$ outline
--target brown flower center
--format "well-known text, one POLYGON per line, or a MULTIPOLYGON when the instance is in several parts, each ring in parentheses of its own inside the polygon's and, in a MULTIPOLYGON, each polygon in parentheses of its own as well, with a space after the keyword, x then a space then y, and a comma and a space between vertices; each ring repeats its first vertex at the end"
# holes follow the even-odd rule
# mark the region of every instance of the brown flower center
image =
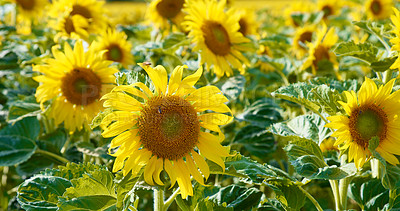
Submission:
POLYGON ((368 105, 360 107, 354 110, 351 115, 349 121, 349 126, 351 135, 354 141, 360 146, 364 147, 364 148, 368 147, 369 140, 374 137, 377 136, 381 141, 385 139, 386 135, 388 119, 386 114, 381 108, 376 105, 372 104, 373 105, 368 105))
POLYGON ((91 70, 86 68, 76 68, 65 75, 62 79, 62 84, 61 89, 63 94, 70 103, 78 105, 88 105, 99 99, 100 97, 102 85, 100 78, 91 70))
POLYGON ((70 14, 71 16, 76 15, 80 15, 86 18, 87 19, 93 18, 92 17, 92 16, 90 12, 86 7, 79 5, 75 4, 74 6, 73 4, 73 8, 70 14))
POLYGON ((217 55, 224 56, 230 53, 231 49, 231 45, 230 40, 228 33, 224 27, 219 23, 214 21, 210 21, 208 20, 202 25, 201 30, 202 30, 205 41, 205 43, 210 50, 215 54, 217 55))
POLYGON ((298 41, 297 45, 301 47, 302 48, 304 48, 304 46, 298 43, 300 42, 304 44, 308 42, 311 42, 312 41, 312 37, 313 33, 310 31, 305 31, 307 32, 303 32, 300 36, 298 40, 298 41))
POLYGON ((35 6, 35 2, 36 4, 35 0, 16 0, 17 4, 21 6, 24 10, 33 10, 35 6))
POLYGON ((157 12, 163 17, 168 19, 173 18, 180 12, 183 7, 184 1, 185 0, 163 0, 157 4, 156 7, 157 12))
POLYGON ((324 13, 323 18, 327 18, 329 16, 333 14, 333 8, 331 6, 327 5, 326 5, 322 7, 322 12, 324 13))
POLYGON ((175 96, 160 96, 151 98, 143 107, 138 121, 140 138, 144 147, 160 158, 175 160, 182 158, 194 148, 198 140, 200 129, 197 113, 192 105, 181 97, 175 96))
POLYGON ((316 49, 315 48, 314 56, 315 58, 313 62, 314 67, 318 68, 318 63, 323 60, 329 60, 330 56, 329 53, 329 49, 326 47, 322 45, 318 45, 316 49))
POLYGON ((240 32, 244 35, 242 36, 246 36, 248 32, 247 33, 248 29, 248 25, 245 19, 241 18, 239 21, 240 28, 239 31, 240 32))
POLYGON ((117 62, 121 62, 123 57, 123 53, 119 45, 115 44, 111 44, 107 49, 109 50, 106 53, 106 58, 109 60, 117 62))
POLYGON ((370 8, 373 14, 375 15, 379 15, 382 11, 382 6, 380 2, 378 1, 373 1, 370 6, 370 8))
POLYGON ((65 19, 64 28, 66 32, 66 33, 70 35, 72 32, 76 32, 75 28, 74 23, 71 17, 67 16, 65 19))

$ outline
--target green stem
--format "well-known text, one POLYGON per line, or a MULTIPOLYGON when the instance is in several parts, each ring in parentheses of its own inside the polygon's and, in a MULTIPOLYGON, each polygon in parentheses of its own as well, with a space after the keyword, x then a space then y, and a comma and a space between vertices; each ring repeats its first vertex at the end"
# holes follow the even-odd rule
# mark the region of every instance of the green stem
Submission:
POLYGON ((380 161, 378 159, 374 158, 373 157, 370 161, 371 165, 372 177, 375 178, 381 179, 382 175, 382 169, 381 171, 380 161))
POLYGON ((392 74, 393 70, 391 69, 390 69, 386 70, 386 71, 383 78, 383 83, 385 84, 389 82, 392 78, 392 74))
POLYGON ((274 71, 276 72, 280 75, 283 81, 286 86, 289 86, 290 84, 285 74, 281 71, 277 70, 278 71, 274 71))
MULTIPOLYGON (((351 177, 346 177, 348 178, 341 179, 339 182, 339 189, 340 203, 341 207, 345 210, 347 209, 347 200, 348 186, 350 183, 352 179, 351 177)), ((348 157, 347 158, 347 154, 345 154, 341 156, 341 166, 345 165, 348 157)))
POLYGON ((168 210, 168 209, 171 204, 175 199, 178 194, 179 194, 180 190, 179 186, 175 191, 164 203, 163 208, 164 210, 168 210))
POLYGON ((394 202, 396 198, 396 190, 394 189, 390 189, 389 192, 389 209, 387 210, 391 210, 394 204, 394 202))
POLYGON ((56 128, 53 120, 48 118, 45 114, 42 113, 40 116, 47 134, 54 132, 56 128))
POLYGON ((377 77, 383 84, 383 80, 381 72, 376 72, 377 77))
POLYGON ((154 189, 154 211, 164 211, 164 191, 160 189, 157 187, 155 188, 154 189))
POLYGON ((319 211, 323 211, 322 207, 319 204, 314 197, 305 190, 300 186, 298 186, 299 188, 306 196, 314 205, 317 209, 319 211))
POLYGON ((331 187, 334 197, 335 202, 336 210, 342 210, 342 208, 340 202, 340 197, 338 185, 338 181, 336 180, 329 180, 331 187))
POLYGON ((65 164, 66 163, 70 162, 70 161, 63 157, 53 153, 39 149, 36 149, 35 153, 46 155, 50 157, 54 158, 60 161, 65 164))
MULTIPOLYGON (((90 136, 91 130, 88 128, 86 128, 84 133, 83 136, 83 142, 85 142, 89 143, 90 141, 90 136)), ((84 154, 83 157, 83 162, 85 163, 90 162, 90 156, 86 154, 84 154)))

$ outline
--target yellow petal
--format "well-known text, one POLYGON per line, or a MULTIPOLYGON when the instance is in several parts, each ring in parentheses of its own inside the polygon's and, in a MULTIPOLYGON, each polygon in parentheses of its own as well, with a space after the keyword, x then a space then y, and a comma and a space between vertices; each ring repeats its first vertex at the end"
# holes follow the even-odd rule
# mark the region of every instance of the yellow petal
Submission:
POLYGON ((154 85, 156 89, 159 94, 166 94, 167 82, 168 82, 167 73, 164 67, 160 65, 156 66, 154 69, 148 65, 142 64, 144 63, 139 63, 139 64, 147 73, 153 82, 154 85))
POLYGON ((191 153, 194 160, 197 166, 198 166, 202 173, 205 179, 207 180, 210 174, 209 167, 208 165, 202 156, 200 156, 197 152, 193 151, 191 153))
POLYGON ((183 69, 184 67, 187 68, 187 66, 177 66, 173 71, 169 80, 168 89, 168 94, 170 94, 170 95, 176 92, 177 88, 178 89, 181 82, 183 71, 183 69))
POLYGON ((153 174, 155 170, 155 166, 157 158, 156 156, 153 156, 149 161, 147 165, 145 166, 144 173, 144 178, 147 184, 152 185, 154 185, 153 178, 153 174))
POLYGON ((186 156, 186 163, 191 175, 193 175, 193 178, 202 185, 204 185, 204 179, 198 170, 198 169, 193 160, 191 156, 186 156))

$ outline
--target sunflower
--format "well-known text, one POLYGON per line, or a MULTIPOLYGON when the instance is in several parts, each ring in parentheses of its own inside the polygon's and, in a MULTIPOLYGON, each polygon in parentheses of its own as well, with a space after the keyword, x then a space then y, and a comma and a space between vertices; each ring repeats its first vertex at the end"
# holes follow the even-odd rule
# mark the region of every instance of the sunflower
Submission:
MULTIPOLYGON (((273 58, 273 55, 271 50, 268 46, 264 45, 259 45, 259 49, 257 50, 257 54, 262 57, 266 57, 273 58)), ((259 66, 260 70, 264 72, 270 72, 275 70, 275 69, 272 65, 268 63, 263 61, 261 59, 257 61, 256 66, 259 66)))
POLYGON ((242 9, 237 11, 240 15, 239 24, 240 25, 239 32, 240 32, 244 35, 242 36, 255 35, 257 34, 258 24, 256 20, 255 22, 255 16, 254 11, 247 9, 242 9))
POLYGON ((393 0, 368 0, 365 5, 365 9, 368 17, 370 19, 379 20, 389 18, 391 14, 393 5, 393 0))
POLYGON ((300 59, 304 57, 307 52, 307 48, 306 45, 312 41, 313 35, 316 30, 316 26, 314 25, 308 25, 297 29, 293 39, 292 50, 298 59, 300 59))
POLYGON ((232 9, 230 9, 225 12, 225 1, 216 2, 215 0, 206 0, 204 1, 188 1, 185 10, 188 14, 185 18, 185 22, 183 24, 189 32, 189 37, 193 38, 193 42, 195 43, 194 51, 200 51, 202 64, 213 65, 214 71, 218 77, 222 77, 225 73, 228 77, 234 73, 230 65, 239 70, 243 75, 244 71, 244 67, 243 64, 248 66, 249 62, 247 58, 242 55, 241 50, 248 50, 239 44, 248 42, 250 41, 239 32, 240 27, 239 22, 241 16, 232 9))
POLYGON ((333 138, 329 138, 324 140, 323 140, 321 144, 320 143, 320 148, 322 152, 337 151, 338 151, 338 149, 337 145, 334 145, 335 141, 333 138))
POLYGON ((134 63, 133 59, 133 55, 131 54, 132 44, 127 41, 127 35, 123 32, 118 32, 109 28, 107 31, 100 36, 98 41, 93 43, 94 47, 97 51, 101 51, 106 50, 106 53, 104 54, 104 58, 111 61, 118 62, 125 66, 129 65, 134 63))
POLYGON ((57 20, 61 13, 63 16, 67 15, 72 19, 73 17, 78 15, 85 19, 88 24, 88 26, 84 28, 88 34, 93 33, 100 33, 106 29, 107 20, 104 15, 106 11, 103 7, 104 2, 95 0, 87 0, 83 1, 73 0, 55 0, 53 3, 52 9, 50 13, 50 17, 51 16, 57 20))
POLYGON ((339 11, 341 7, 340 5, 340 1, 336 0, 337 1, 327 0, 321 0, 319 1, 318 2, 318 11, 321 11, 323 14, 323 18, 326 19, 330 17, 331 16, 336 15, 339 11))
POLYGON ((285 24, 289 26, 298 27, 302 25, 301 20, 297 20, 294 16, 298 16, 311 12, 314 7, 314 5, 310 2, 301 1, 297 1, 295 2, 290 4, 283 12, 283 13, 285 20, 285 24))
POLYGON ((203 157, 216 163, 225 170, 223 158, 229 156, 229 151, 219 143, 225 138, 218 125, 228 124, 233 119, 230 108, 224 104, 228 100, 216 86, 208 86, 197 89, 193 87, 203 73, 201 67, 192 75, 188 76, 182 80, 183 66, 179 66, 174 69, 168 82, 167 72, 161 65, 154 68, 143 64, 139 64, 147 73, 153 82, 156 90, 153 92, 141 82, 130 85, 117 86, 108 94, 103 97, 105 107, 110 107, 117 110, 105 117, 100 126, 104 128, 103 137, 116 137, 112 140, 109 151, 119 147, 116 152, 110 155, 117 157, 112 170, 115 172, 121 169, 124 175, 131 171, 134 176, 144 165, 144 180, 151 185, 157 184, 164 185, 159 177, 162 170, 165 170, 171 180, 171 188, 177 180, 181 193, 183 198, 194 194, 190 178, 191 175, 198 182, 204 185, 204 178, 207 179, 209 175, 209 168, 203 157), (217 132, 218 136, 211 134, 207 130, 217 132), (214 112, 205 113, 206 109, 214 112))
POLYGON ((309 55, 307 59, 304 63, 301 69, 304 70, 310 67, 311 67, 312 71, 312 72, 315 76, 317 73, 318 68, 318 64, 322 61, 326 60, 330 61, 333 65, 335 69, 338 65, 336 58, 336 56, 331 50, 332 46, 333 46, 337 43, 338 37, 335 33, 335 32, 334 28, 330 28, 328 32, 327 33, 327 28, 325 24, 322 29, 317 31, 317 39, 315 43, 308 43, 309 51, 309 55))
POLYGON ((18 12, 21 17, 25 20, 29 21, 33 19, 36 19, 42 15, 45 7, 49 4, 49 1, 47 0, 11 0, 11 2, 15 3, 18 9, 18 12))
POLYGON ((65 53, 61 52, 55 47, 52 48, 54 59, 47 59, 46 64, 34 66, 34 70, 44 74, 33 78, 41 85, 37 88, 35 96, 42 107, 44 102, 52 100, 49 111, 49 116, 54 119, 56 126, 64 121, 64 127, 71 132, 82 129, 82 126, 91 122, 94 117, 103 108, 100 99, 104 94, 111 90, 115 81, 114 73, 118 72, 117 69, 108 67, 112 62, 102 60, 102 52, 96 53, 90 45, 88 52, 85 52, 81 41, 77 41, 73 49, 66 43, 64 46, 65 53))
MULTIPOLYGON (((395 8, 393 8, 393 10, 395 14, 391 16, 392 23, 394 24, 394 28, 392 31, 395 35, 396 36, 389 41, 394 44, 391 49, 399 52, 400 50, 400 11, 395 8)), ((391 65, 390 69, 395 69, 400 68, 400 57, 398 57, 395 62, 391 65)))
POLYGON ((89 35, 86 29, 89 25, 87 19, 79 15, 71 16, 69 14, 65 14, 67 15, 62 16, 56 20, 50 20, 49 23, 50 27, 54 28, 58 32, 54 38, 55 42, 61 38, 66 38, 81 39, 79 38, 86 40, 88 39, 89 35))
POLYGON ((149 6, 148 8, 148 12, 146 14, 147 19, 149 20, 156 25, 156 27, 163 29, 169 29, 171 24, 171 23, 179 27, 184 18, 184 14, 182 10, 184 5, 185 0, 153 0, 149 6))
POLYGON ((374 137, 379 137, 379 144, 376 150, 386 161, 394 165, 399 164, 398 159, 393 155, 400 155, 400 134, 399 127, 400 123, 399 119, 400 111, 398 108, 398 103, 400 99, 399 90, 391 94, 395 79, 393 79, 383 86, 377 87, 374 81, 365 77, 365 81, 362 85, 357 95, 354 91, 349 92, 347 91, 344 92, 347 98, 347 103, 339 101, 346 112, 346 115, 332 116, 327 119, 332 121, 324 126, 337 130, 331 135, 337 139, 334 145, 344 144, 338 148, 341 150, 348 150, 348 162, 353 160, 358 170, 368 160, 372 153, 368 150, 369 140, 374 137))

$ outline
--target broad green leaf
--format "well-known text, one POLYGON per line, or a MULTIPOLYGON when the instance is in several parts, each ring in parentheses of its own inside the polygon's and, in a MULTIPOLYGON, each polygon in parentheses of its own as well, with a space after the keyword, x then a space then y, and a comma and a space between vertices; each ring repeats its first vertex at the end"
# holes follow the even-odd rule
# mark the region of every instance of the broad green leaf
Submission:
POLYGON ((232 144, 237 144, 241 145, 246 148, 247 151, 252 155, 259 157, 265 157, 276 150, 276 146, 275 141, 273 135, 263 128, 251 125, 249 125, 240 129, 233 140, 232 144))
POLYGON ((334 51, 338 56, 351 56, 367 62, 368 63, 374 62, 377 61, 376 57, 378 52, 378 48, 372 44, 370 43, 361 43, 357 44, 353 41, 349 41, 347 42, 343 42, 338 44, 338 45, 334 51))
POLYGON ((46 169, 47 168, 53 168, 53 166, 57 164, 62 164, 56 159, 50 158, 37 153, 38 154, 33 154, 28 160, 16 166, 16 170, 19 176, 30 176, 46 169))
POLYGON ((108 154, 108 144, 105 145, 101 147, 95 147, 93 143, 81 141, 80 143, 79 141, 76 145, 78 151, 91 156, 96 157, 101 157, 107 159, 112 159, 113 157, 108 154))
POLYGON ((312 174, 309 178, 312 179, 322 179, 337 180, 341 179, 354 175, 357 171, 356 167, 355 167, 354 163, 350 163, 343 166, 338 167, 334 166, 328 166, 321 168, 318 169, 317 172, 312 174))
MULTIPOLYGON (((231 207, 225 207, 217 204, 211 201, 206 198, 202 200, 196 205, 196 206, 194 210, 197 211, 207 211, 211 210, 216 211, 232 211, 235 209, 231 207)), ((180 207, 181 209, 185 211, 185 210, 180 207)), ((179 206, 179 203, 178 204, 179 206)))
POLYGON ((312 89, 315 88, 315 85, 308 84, 304 82, 297 82, 299 83, 291 84, 288 86, 282 87, 272 93, 273 97, 282 99, 290 101, 304 106, 309 109, 313 111, 318 111, 320 108, 320 106, 313 102, 309 100, 309 94, 312 89))
POLYGON ((263 99, 258 100, 245 109, 244 112, 236 116, 237 119, 251 123, 253 125, 260 127, 267 127, 273 123, 280 121, 282 118, 279 111, 279 106, 272 100, 267 98, 263 98, 263 99))
POLYGON ((175 48, 186 45, 190 44, 190 41, 189 41, 184 33, 175 33, 168 35, 164 40, 161 46, 165 49, 171 48, 175 48))
POLYGON ((51 151, 55 153, 59 153, 62 148, 67 140, 67 133, 65 129, 63 128, 57 128, 56 130, 51 133, 45 135, 40 137, 39 142, 39 147, 44 150, 51 151))
POLYGON ((222 93, 226 96, 231 100, 236 100, 242 92, 244 88, 246 81, 245 77, 241 75, 233 77, 229 77, 226 81, 225 80, 221 88, 222 93))
POLYGON ((117 179, 115 183, 116 183, 117 202, 116 206, 118 210, 124 209, 128 209, 127 208, 131 203, 129 200, 130 197, 128 193, 129 192, 134 189, 134 187, 137 183, 139 179, 140 176, 133 177, 130 171, 125 177, 122 177, 122 175, 123 174, 117 174, 116 177, 121 176, 121 179, 117 179))
POLYGON ((81 210, 88 210, 109 211, 116 211, 116 199, 113 197, 106 195, 91 195, 89 196, 84 196, 76 198, 72 199, 74 200, 69 200, 61 199, 58 205, 59 207, 59 211, 81 210))
POLYGON ((250 188, 242 187, 234 184, 220 189, 217 193, 209 197, 209 200, 219 205, 223 204, 227 207, 231 207, 235 209, 236 210, 247 210, 252 208, 253 207, 257 206, 260 201, 261 195, 262 197, 262 192, 255 188, 250 188))
POLYGON ((30 139, 26 137, 15 135, 0 135, 0 166, 12 166, 23 162, 28 160, 34 153, 37 148, 36 144, 30 139))
POLYGON ((340 95, 338 91, 334 90, 324 84, 312 89, 310 95, 311 101, 312 101, 318 104, 322 109, 323 110, 330 115, 336 115, 342 111, 343 110, 339 109, 343 107, 338 103, 338 101, 342 101, 346 102, 345 97, 345 96, 341 94, 340 95))
POLYGON ((11 124, 0 130, 0 135, 11 135, 22 136, 27 138, 33 141, 38 137, 40 130, 40 126, 39 122, 36 117, 28 117, 19 121, 14 124, 11 124))
POLYGON ((387 58, 382 59, 384 60, 373 62, 371 64, 371 68, 376 72, 383 72, 389 69, 391 65, 395 62, 398 57, 391 57, 387 58))
POLYGON ((276 195, 275 197, 281 204, 284 208, 285 210, 290 211, 300 210, 304 205, 306 197, 303 192, 299 189, 298 185, 289 180, 285 180, 281 179, 277 178, 279 179, 268 179, 264 181, 264 184, 273 189, 276 195))
MULTIPOLYGON (((298 174, 307 178, 313 178, 314 174, 321 168, 324 168, 326 165, 323 161, 314 155, 305 155, 298 157, 295 159, 290 159, 292 165, 295 169, 298 174)), ((287 148, 284 150, 290 150, 292 151, 288 151, 288 154, 295 149, 287 148)), ((290 145, 293 146, 295 145, 290 145)))
POLYGON ((55 176, 64 178, 68 180, 70 180, 82 177, 82 175, 88 172, 92 172, 96 170, 104 170, 107 168, 106 167, 89 163, 81 164, 71 163, 67 163, 66 166, 59 166, 58 168, 50 169, 46 169, 45 171, 41 172, 42 175, 51 176, 55 176))
POLYGON ((359 89, 360 85, 357 80, 350 80, 340 81, 335 79, 322 77, 318 77, 310 80, 309 81, 310 84, 317 85, 325 85, 332 89, 336 90, 340 93, 342 93, 344 91, 348 91, 352 90, 356 92, 359 89))
POLYGON ((31 116, 36 116, 41 112, 39 104, 35 103, 31 103, 22 101, 18 101, 11 104, 8 115, 8 121, 14 123, 26 117, 31 116))
POLYGON ((60 177, 40 175, 37 175, 25 181, 19 186, 17 199, 24 209, 29 210, 57 210, 58 197, 62 196, 66 189, 72 186, 71 182, 66 179, 60 177))

